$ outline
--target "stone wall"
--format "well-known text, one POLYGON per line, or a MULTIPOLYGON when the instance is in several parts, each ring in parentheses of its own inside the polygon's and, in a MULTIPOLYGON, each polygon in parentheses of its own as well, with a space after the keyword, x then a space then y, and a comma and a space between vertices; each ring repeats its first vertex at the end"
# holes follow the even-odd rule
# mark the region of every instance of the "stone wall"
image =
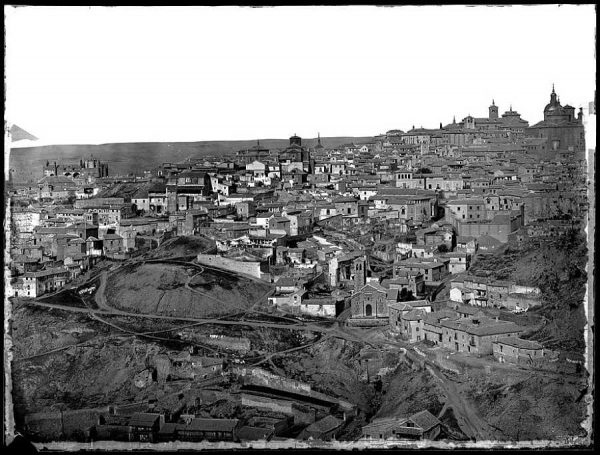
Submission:
POLYGON ((254 407, 254 408, 270 410, 274 412, 279 412, 288 415, 293 415, 292 402, 289 401, 279 400, 271 398, 263 397, 242 393, 241 396, 241 403, 243 406, 254 407))
POLYGON ((260 262, 243 262, 230 259, 217 255, 199 254, 197 257, 197 261, 201 264, 220 268, 251 276, 255 278, 262 279, 265 274, 260 270, 260 262))
POLYGON ((310 394, 311 390, 310 384, 303 383, 295 380, 275 375, 265 370, 258 368, 241 368, 233 370, 233 373, 241 376, 250 383, 264 386, 277 388, 281 390, 285 390, 290 392, 304 394, 310 394))

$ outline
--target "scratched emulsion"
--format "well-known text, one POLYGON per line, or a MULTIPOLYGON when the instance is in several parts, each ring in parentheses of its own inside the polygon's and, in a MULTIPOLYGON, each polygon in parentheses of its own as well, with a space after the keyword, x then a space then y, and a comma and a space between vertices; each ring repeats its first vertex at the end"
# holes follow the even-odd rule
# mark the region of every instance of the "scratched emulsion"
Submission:
MULTIPOLYGON (((371 137, 301 137, 295 133, 281 147, 262 140, 232 152, 234 145, 216 141, 184 160, 174 159, 195 145, 172 143, 152 150, 152 167, 132 144, 136 172, 120 174, 112 158, 116 144, 98 144, 93 155, 67 159, 75 146, 50 146, 56 155, 24 169, 6 170, 4 307, 5 443, 19 433, 41 450, 97 450, 366 449, 508 449, 589 448, 593 417, 593 339, 595 106, 572 107, 567 83, 539 85, 541 103, 534 113, 521 114, 518 103, 539 95, 523 93, 511 103, 482 99, 476 91, 463 95, 486 115, 464 113, 435 127, 394 129, 371 137)), ((5 165, 11 144, 37 137, 14 124, 5 126, 5 165)))

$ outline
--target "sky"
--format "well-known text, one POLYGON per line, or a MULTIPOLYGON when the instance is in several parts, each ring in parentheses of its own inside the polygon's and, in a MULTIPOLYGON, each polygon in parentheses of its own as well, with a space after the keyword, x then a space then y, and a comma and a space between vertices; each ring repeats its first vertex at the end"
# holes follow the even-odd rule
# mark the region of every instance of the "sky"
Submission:
POLYGON ((434 128, 468 116, 487 116, 489 104, 494 100, 501 114, 511 106, 532 124, 542 120, 553 82, 562 103, 586 109, 595 92, 595 5, 540 5, 536 6, 480 7, 451 6, 411 7, 337 6, 247 8, 241 7, 5 7, 6 52, 5 56, 6 118, 40 139, 37 144, 220 140, 271 138, 331 136, 372 136, 393 129, 409 130, 413 126, 434 128))

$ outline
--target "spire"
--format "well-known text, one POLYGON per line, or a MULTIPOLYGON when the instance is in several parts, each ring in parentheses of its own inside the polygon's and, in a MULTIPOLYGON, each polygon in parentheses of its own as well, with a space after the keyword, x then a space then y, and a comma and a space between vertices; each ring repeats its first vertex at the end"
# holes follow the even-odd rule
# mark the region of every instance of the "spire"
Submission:
POLYGON ((456 124, 456 119, 454 114, 453 119, 453 124, 456 124))
MULTIPOLYGON (((553 85, 551 94, 551 98, 550 100, 551 104, 556 104, 557 102, 557 96, 555 90, 554 83, 553 85)), ((559 101, 558 102, 559 104, 559 101)))
POLYGON ((318 143, 319 147, 321 145, 320 132, 318 132, 318 143))
POLYGON ((493 98, 492 102, 492 106, 495 106, 495 101, 493 98))

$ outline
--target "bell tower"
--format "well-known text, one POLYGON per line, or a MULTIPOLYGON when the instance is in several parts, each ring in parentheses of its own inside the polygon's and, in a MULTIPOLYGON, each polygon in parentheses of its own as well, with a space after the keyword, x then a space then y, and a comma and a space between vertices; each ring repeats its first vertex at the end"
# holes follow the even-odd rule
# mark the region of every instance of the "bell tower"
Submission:
POLYGON ((498 108, 495 104, 494 99, 492 102, 492 105, 489 106, 489 118, 490 120, 494 119, 494 120, 498 119, 498 108))

